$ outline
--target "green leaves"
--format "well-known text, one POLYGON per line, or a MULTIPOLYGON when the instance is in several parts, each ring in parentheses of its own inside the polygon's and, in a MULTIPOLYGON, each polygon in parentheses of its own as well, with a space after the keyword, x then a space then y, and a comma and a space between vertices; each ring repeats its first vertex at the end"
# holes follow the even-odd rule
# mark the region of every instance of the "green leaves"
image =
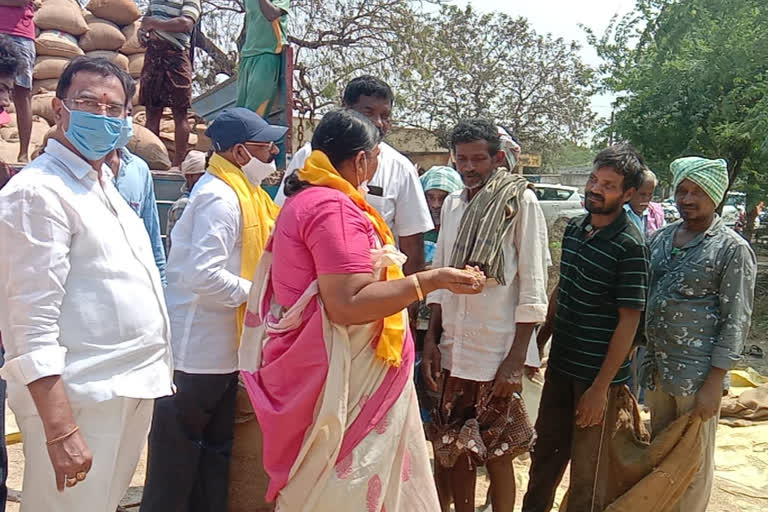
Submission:
POLYGON ((768 133, 768 111, 766 69, 768 58, 768 4, 761 0, 638 0, 635 12, 614 23, 600 39, 592 36, 590 41, 607 64, 600 68, 603 88, 627 94, 618 105, 613 128, 618 136, 637 145, 663 180, 668 177, 668 164, 675 158, 688 154, 697 154, 728 159, 733 182, 741 169, 756 165, 765 170, 768 133))

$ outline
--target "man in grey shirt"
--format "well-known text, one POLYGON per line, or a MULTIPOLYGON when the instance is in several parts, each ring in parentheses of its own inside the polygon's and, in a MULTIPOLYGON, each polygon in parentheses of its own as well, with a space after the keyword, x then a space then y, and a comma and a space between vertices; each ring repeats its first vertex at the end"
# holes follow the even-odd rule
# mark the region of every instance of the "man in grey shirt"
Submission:
POLYGON ((726 161, 689 157, 676 160, 670 165, 674 178, 675 198, 683 220, 657 231, 650 239, 651 265, 650 287, 646 316, 648 350, 644 364, 644 382, 647 387, 646 401, 650 408, 654 436, 679 417, 691 411, 701 418, 705 449, 703 463, 688 490, 674 511, 704 512, 708 506, 714 474, 714 450, 721 398, 728 386, 727 374, 738 362, 750 326, 756 273, 756 258, 748 243, 725 224, 715 211, 725 194, 729 180, 726 161))

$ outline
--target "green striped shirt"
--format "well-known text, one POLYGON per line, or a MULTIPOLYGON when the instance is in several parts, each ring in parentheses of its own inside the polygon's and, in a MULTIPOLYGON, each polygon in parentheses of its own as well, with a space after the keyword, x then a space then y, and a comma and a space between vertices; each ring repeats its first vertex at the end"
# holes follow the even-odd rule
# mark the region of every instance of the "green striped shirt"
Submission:
MULTIPOLYGON (((648 250, 641 234, 622 209, 620 216, 610 225, 587 237, 591 229, 590 214, 571 220, 563 237, 560 278, 552 344, 549 364, 556 370, 582 380, 593 381, 599 372, 608 350, 610 340, 618 322, 618 308, 645 309, 648 281, 648 250)), ((613 384, 624 383, 630 376, 630 364, 627 359, 614 379, 613 384)))
MULTIPOLYGON (((185 16, 197 23, 201 14, 201 0, 150 0, 149 10, 150 16, 167 20, 183 16, 185 16)), ((190 47, 191 33, 173 33, 162 31, 158 31, 158 35, 181 49, 190 47)))

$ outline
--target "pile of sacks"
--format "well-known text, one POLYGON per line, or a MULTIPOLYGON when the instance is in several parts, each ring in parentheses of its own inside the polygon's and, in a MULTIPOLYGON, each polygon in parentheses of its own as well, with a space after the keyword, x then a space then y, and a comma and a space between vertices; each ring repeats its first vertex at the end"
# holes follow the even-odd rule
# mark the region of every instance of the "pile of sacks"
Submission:
MULTIPOLYGON (((34 69, 33 95, 39 95, 55 91, 59 76, 72 58, 83 55, 107 58, 135 78, 140 78, 144 60, 144 49, 140 44, 138 39, 139 19, 141 15, 138 7, 133 0, 90 0, 84 12, 75 0, 43 0, 41 8, 35 13, 35 22, 38 32, 36 43, 37 58, 34 69)), ((138 94, 134 99, 134 103, 138 105, 138 94)))
MULTIPOLYGON (((44 0, 35 15, 35 22, 38 33, 35 41, 37 56, 33 74, 32 109, 35 119, 30 151, 34 154, 42 147, 53 132, 55 121, 52 103, 59 77, 72 58, 82 55, 107 58, 138 81, 143 67, 145 50, 139 43, 138 35, 141 13, 134 0, 90 0, 84 11, 76 0, 44 0), (43 123, 47 123, 43 131, 43 123)), ((145 159, 153 169, 164 170, 170 168, 170 160, 164 143, 156 136, 139 125, 130 147, 145 159)), ((0 130, 3 140, 9 142, 18 142, 18 132, 15 140, 7 138, 13 129, 9 127, 0 130)), ((133 100, 133 105, 140 105, 138 88, 133 100)))
MULTIPOLYGON (((37 55, 34 71, 32 106, 34 121, 30 150, 32 157, 36 156, 54 130, 55 118, 52 103, 60 75, 72 58, 83 55, 108 58, 138 81, 143 67, 145 49, 140 45, 138 37, 141 13, 134 0, 90 0, 85 10, 74 0, 44 0, 34 16, 38 32, 35 43, 37 55)), ((146 116, 140 102, 137 82, 137 92, 133 99, 134 135, 127 148, 143 158, 153 170, 169 170, 175 150, 174 124, 169 108, 164 112, 159 138, 145 128, 146 116)), ((18 154, 18 131, 11 107, 11 122, 0 128, 0 158, 7 162, 15 162, 18 154)), ((202 119, 190 115, 189 121, 191 130, 188 148, 206 152, 211 147, 209 139, 203 135, 205 128, 202 119)))
MULTIPOLYGON (((10 113, 10 121, 6 124, 0 125, 0 162, 11 163, 16 162, 20 149, 17 123, 15 113, 10 113)), ((33 121, 30 152, 35 154, 43 144, 50 127, 49 121, 39 116, 35 115, 33 121)), ((8 111, 14 110, 12 104, 8 111)))
MULTIPOLYGON (((167 108, 164 111, 160 124, 160 130, 159 139, 148 130, 143 127, 146 125, 146 114, 143 106, 134 107, 134 138, 133 143, 138 136, 146 141, 149 135, 155 138, 153 142, 161 144, 165 153, 172 160, 175 154, 175 125, 171 110, 167 108)), ((212 142, 204 133, 207 127, 203 119, 196 116, 190 112, 187 121, 190 127, 190 134, 188 140, 188 150, 195 150, 206 152, 212 147, 212 142)), ((154 168, 150 162, 150 168, 157 170, 164 170, 168 169, 155 166, 154 168)), ((148 158, 142 156, 146 161, 151 162, 148 158)), ((132 145, 129 145, 129 150, 133 151, 132 145)))

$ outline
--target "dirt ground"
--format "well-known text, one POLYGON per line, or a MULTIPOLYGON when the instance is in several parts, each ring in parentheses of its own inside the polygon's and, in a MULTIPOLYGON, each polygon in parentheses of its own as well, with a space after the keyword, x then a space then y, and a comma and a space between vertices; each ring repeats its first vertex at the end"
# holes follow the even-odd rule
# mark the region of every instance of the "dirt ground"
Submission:
MULTIPOLYGON (((716 479, 711 502, 708 511, 713 512, 762 512, 768 504, 768 498, 755 498, 749 496, 750 491, 721 479, 716 479)), ((130 488, 121 504, 130 511, 138 511, 146 467, 146 454, 143 454, 130 488)), ((8 448, 9 462, 9 470, 8 485, 10 489, 21 490, 24 460, 21 443, 8 448)), ((518 499, 515 510, 519 511, 522 503, 522 499, 527 481, 529 462, 524 457, 515 461, 518 499)), ((492 507, 483 508, 489 483, 486 474, 482 470, 478 481, 476 501, 478 512, 492 512, 492 507)), ((558 504, 567 487, 568 477, 566 471, 566 476, 558 491, 557 498, 558 504)), ((9 502, 6 508, 7 512, 19 512, 19 503, 9 502)), ((559 510, 556 504, 553 510, 559 510)))

